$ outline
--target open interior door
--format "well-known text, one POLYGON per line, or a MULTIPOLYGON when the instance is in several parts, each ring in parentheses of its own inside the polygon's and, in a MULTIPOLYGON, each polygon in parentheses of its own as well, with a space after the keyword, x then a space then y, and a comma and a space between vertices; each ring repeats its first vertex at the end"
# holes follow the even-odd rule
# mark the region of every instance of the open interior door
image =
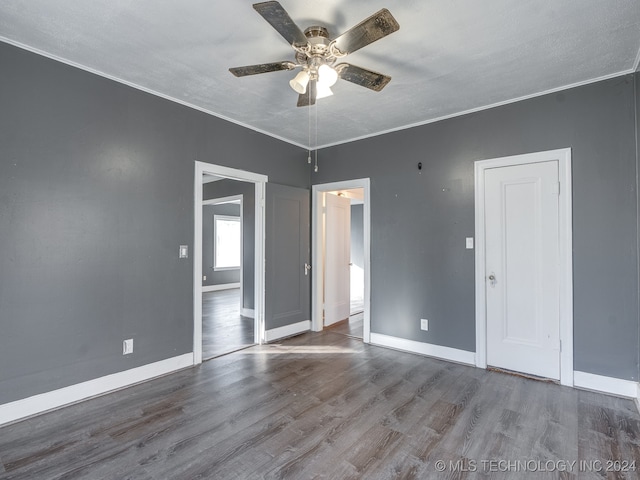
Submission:
POLYGON ((350 312, 350 252, 351 204, 349 198, 327 193, 325 197, 325 263, 324 294, 325 298, 324 319, 324 325, 329 326, 335 323, 349 318, 350 312))
POLYGON ((265 330, 271 330, 310 320, 310 273, 309 269, 310 255, 310 194, 309 190, 270 183, 266 183, 265 226, 265 247, 266 251, 265 266, 265 330))

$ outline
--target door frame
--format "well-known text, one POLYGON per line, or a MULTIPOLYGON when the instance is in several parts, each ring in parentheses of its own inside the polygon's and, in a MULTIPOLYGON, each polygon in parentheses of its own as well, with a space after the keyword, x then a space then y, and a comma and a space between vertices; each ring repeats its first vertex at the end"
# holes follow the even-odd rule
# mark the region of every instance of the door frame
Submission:
POLYGON ((324 234, 323 221, 323 195, 327 192, 338 190, 344 190, 362 188, 364 192, 363 213, 364 259, 364 305, 363 338, 364 343, 370 343, 371 330, 370 325, 370 253, 371 225, 370 190, 370 178, 365 178, 312 185, 312 191, 312 286, 312 318, 311 327, 312 331, 323 331, 323 288, 324 268, 322 242, 324 234))
POLYGON ((265 212, 264 205, 265 185, 268 181, 268 176, 228 167, 195 161, 194 176, 194 237, 193 270, 193 361, 194 365, 202 363, 202 233, 203 175, 208 174, 255 184, 255 224, 254 287, 254 341, 258 344, 265 343, 265 307, 264 303, 265 269, 265 212))
POLYGON ((572 188, 571 165, 571 148, 560 149, 484 160, 474 162, 475 192, 475 291, 476 303, 475 307, 476 329, 476 367, 487 368, 486 322, 485 222, 485 173, 487 169, 536 163, 547 161, 557 161, 560 186, 559 205, 559 313, 561 350, 560 355, 560 384, 573 387, 573 279, 572 256, 572 188))

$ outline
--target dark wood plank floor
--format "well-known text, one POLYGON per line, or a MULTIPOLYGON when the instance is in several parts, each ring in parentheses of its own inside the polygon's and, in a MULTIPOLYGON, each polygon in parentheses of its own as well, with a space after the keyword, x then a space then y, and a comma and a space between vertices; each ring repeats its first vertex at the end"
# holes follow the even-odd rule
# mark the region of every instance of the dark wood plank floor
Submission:
POLYGON ((203 358, 207 359, 232 352, 250 345, 254 345, 254 319, 240 315, 240 288, 203 293, 203 358))
POLYGON ((640 417, 632 401, 483 370, 368 345, 346 336, 327 331, 290 338, 279 344, 256 346, 206 362, 202 365, 0 429, 0 479, 283 479, 315 479, 568 478, 638 478, 637 474, 604 472, 609 460, 631 461, 640 459, 640 417), (548 470, 561 462, 583 461, 566 472, 530 473, 521 469, 533 470, 538 460, 548 470), (503 465, 480 462, 528 462, 518 471, 503 465), (586 465, 596 469, 601 461, 599 472, 586 473, 586 465))
POLYGON ((363 339, 363 328, 364 314, 365 313, 361 312, 350 316, 348 320, 329 327, 327 328, 332 332, 350 336, 356 338, 363 339))

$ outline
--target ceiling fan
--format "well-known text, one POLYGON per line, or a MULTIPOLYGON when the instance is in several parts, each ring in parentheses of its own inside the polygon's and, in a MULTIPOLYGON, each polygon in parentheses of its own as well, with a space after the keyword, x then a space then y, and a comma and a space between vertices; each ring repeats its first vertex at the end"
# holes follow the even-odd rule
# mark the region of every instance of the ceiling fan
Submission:
POLYGON ((295 49, 295 62, 285 61, 230 68, 231 73, 238 77, 286 70, 303 69, 288 83, 299 95, 297 106, 301 107, 315 104, 316 100, 333 94, 330 88, 339 78, 375 91, 380 91, 390 82, 391 77, 347 63, 334 64, 340 59, 398 30, 399 24, 387 9, 382 9, 361 22, 333 40, 330 39, 326 28, 321 26, 313 26, 301 31, 278 1, 269 1, 254 4, 253 8, 295 49))

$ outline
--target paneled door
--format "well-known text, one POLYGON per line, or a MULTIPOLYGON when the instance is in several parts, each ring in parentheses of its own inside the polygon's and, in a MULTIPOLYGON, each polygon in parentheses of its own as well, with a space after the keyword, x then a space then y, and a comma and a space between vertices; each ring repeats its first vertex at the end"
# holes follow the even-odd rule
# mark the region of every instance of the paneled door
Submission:
POLYGON ((487 365, 554 379, 560 379, 559 240, 559 177, 557 161, 545 161, 536 163, 490 168, 485 171, 485 249, 487 345, 487 365))
POLYGON ((310 320, 310 194, 309 190, 270 183, 266 183, 265 240, 266 259, 265 264, 265 322, 266 330, 283 327, 310 320))

